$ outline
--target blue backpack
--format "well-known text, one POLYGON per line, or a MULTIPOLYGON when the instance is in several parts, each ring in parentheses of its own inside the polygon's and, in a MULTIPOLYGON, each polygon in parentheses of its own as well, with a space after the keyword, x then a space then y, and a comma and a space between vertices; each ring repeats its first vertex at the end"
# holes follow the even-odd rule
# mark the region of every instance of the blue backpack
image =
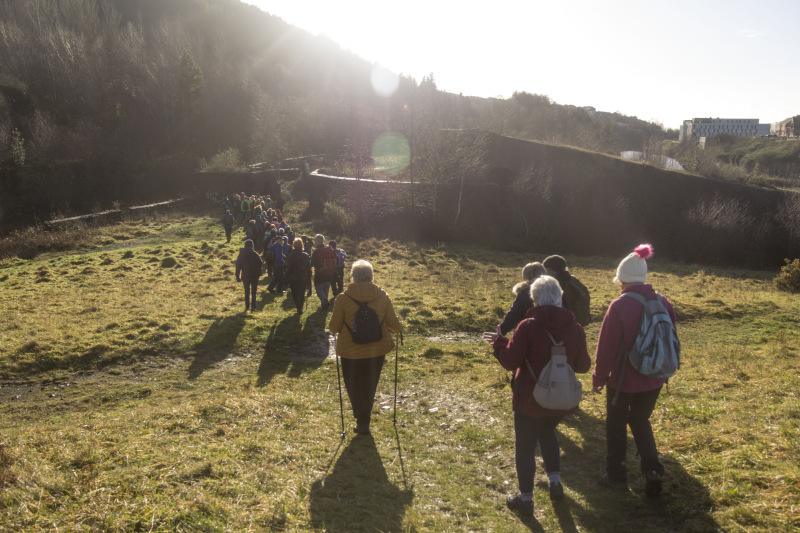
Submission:
POLYGON ((680 344, 675 327, 667 310, 662 296, 656 293, 654 298, 650 300, 635 292, 625 292, 621 296, 635 300, 642 305, 642 312, 639 324, 638 332, 632 347, 628 349, 623 340, 620 346, 620 355, 627 351, 627 357, 621 358, 619 364, 621 371, 617 393, 613 401, 614 406, 624 379, 626 365, 625 360, 629 361, 635 370, 645 376, 661 379, 668 379, 673 376, 680 365, 680 344))

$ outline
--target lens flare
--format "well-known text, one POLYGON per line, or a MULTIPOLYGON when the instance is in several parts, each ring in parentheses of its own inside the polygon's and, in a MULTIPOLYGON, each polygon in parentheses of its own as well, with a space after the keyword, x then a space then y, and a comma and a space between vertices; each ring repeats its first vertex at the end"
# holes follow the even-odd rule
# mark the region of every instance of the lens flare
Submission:
POLYGON ((371 81, 373 88, 378 95, 388 98, 395 93, 399 85, 399 76, 385 68, 380 66, 376 66, 372 68, 371 81))
POLYGON ((405 137, 401 134, 397 132, 386 132, 377 138, 372 147, 372 157, 377 169, 388 174, 393 175, 400 173, 409 165, 411 154, 410 147, 405 137))

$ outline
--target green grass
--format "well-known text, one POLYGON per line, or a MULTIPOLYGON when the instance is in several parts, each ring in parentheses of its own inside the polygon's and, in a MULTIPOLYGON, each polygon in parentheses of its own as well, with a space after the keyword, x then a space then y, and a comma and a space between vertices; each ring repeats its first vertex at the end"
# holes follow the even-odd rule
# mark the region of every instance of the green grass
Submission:
MULTIPOLYGON (((217 218, 186 215, 150 223, 131 221, 100 229, 78 248, 0 263, 0 401, 3 423, 0 437, 0 531, 519 531, 783 531, 800 529, 800 421, 797 297, 773 289, 773 273, 651 262, 650 281, 676 305, 684 365, 661 396, 652 421, 666 468, 665 495, 654 501, 642 496, 643 481, 633 476, 631 493, 607 492, 595 484, 604 462, 604 397, 587 393, 578 413, 559 425, 566 503, 550 504, 542 471, 538 468, 535 521, 524 522, 503 508, 504 497, 516 489, 509 379, 478 335, 496 325, 513 300, 510 290, 525 263, 545 257, 446 245, 431 246, 371 239, 357 243, 335 234, 351 260, 364 258, 375 265, 376 282, 388 291, 405 325, 405 343, 399 350, 397 426, 393 425, 394 353, 388 357, 376 399, 373 438, 353 438, 346 394, 344 399, 347 436, 342 442, 335 360, 328 358, 327 315, 314 297, 298 319, 288 298, 261 293, 259 313, 244 316, 240 286, 233 281, 233 265, 242 232, 228 246, 217 218)), ((593 322, 586 330, 592 353, 605 308, 618 292, 611 281, 617 259, 566 257, 574 274, 591 289, 593 322)), ((638 464, 631 438, 628 460, 634 473, 638 464)), ((292 226, 306 234, 313 232, 300 221, 292 226)), ((590 390, 589 375, 583 375, 584 390, 590 390)))

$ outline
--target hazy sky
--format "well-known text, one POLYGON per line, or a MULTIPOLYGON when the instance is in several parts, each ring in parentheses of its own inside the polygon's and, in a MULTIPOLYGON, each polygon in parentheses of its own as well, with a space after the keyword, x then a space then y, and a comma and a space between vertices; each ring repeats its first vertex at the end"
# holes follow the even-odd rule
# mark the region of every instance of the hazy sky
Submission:
POLYGON ((486 2, 439 0, 245 0, 291 24, 315 34, 323 34, 367 61, 420 80, 432 72, 439 90, 473 96, 509 98, 516 90, 543 95, 560 104, 595 107, 601 111, 616 112, 677 128, 683 120, 695 117, 758 118, 763 123, 779 121, 800 113, 800 0, 497 0, 486 2))

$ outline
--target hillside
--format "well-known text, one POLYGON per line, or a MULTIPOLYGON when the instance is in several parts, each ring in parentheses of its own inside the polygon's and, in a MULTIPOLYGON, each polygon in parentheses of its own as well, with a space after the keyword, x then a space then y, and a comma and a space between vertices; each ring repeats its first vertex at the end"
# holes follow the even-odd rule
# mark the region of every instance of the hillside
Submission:
POLYGON ((669 155, 680 160, 685 168, 708 177, 768 187, 795 190, 800 190, 800 139, 772 137, 744 138, 721 134, 708 140, 702 149, 695 143, 674 143, 668 150, 669 155))
POLYGON ((505 250, 542 250, 583 255, 619 254, 641 242, 653 242, 661 257, 693 263, 770 268, 782 266, 784 258, 800 255, 797 226, 800 203, 796 194, 672 171, 579 149, 511 138, 479 130, 444 130, 438 139, 439 155, 426 163, 438 169, 438 179, 425 179, 411 187, 399 187, 393 184, 331 183, 319 180, 309 187, 312 210, 321 213, 325 201, 340 205, 358 216, 359 228, 369 228, 369 235, 404 235, 419 239, 477 242, 505 250))
POLYGON ((165 199, 186 192, 184 186, 201 163, 230 148, 237 149, 245 163, 263 163, 277 169, 285 159, 318 153, 346 163, 370 160, 373 141, 381 134, 393 130, 412 140, 417 172, 438 179, 424 161, 437 155, 434 137, 444 128, 480 128, 500 134, 582 147, 606 153, 642 149, 645 144, 674 136, 657 125, 615 114, 589 115, 584 109, 552 102, 547 97, 521 92, 506 100, 467 97, 438 91, 433 74, 420 81, 401 77, 397 92, 389 98, 376 95, 370 83, 371 65, 324 38, 313 36, 237 0, 108 0, 100 2, 0 1, 0 231, 52 218, 55 213, 72 214, 165 199))

